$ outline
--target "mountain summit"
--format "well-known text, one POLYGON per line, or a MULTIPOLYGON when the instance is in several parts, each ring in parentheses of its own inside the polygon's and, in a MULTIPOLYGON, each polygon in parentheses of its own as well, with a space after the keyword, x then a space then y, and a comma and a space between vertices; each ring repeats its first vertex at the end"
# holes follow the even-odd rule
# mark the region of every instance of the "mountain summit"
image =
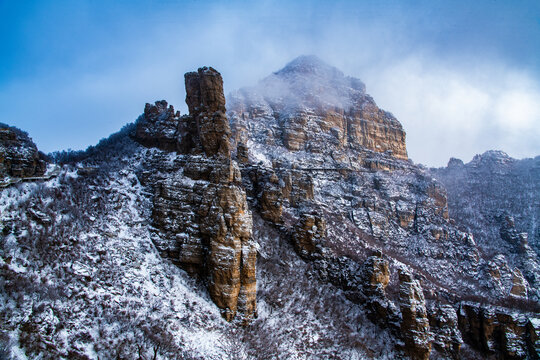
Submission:
POLYGON ((289 62, 285 67, 273 73, 276 75, 281 76, 291 75, 292 74, 315 75, 329 79, 335 78, 344 77, 343 73, 336 68, 326 63, 315 55, 302 55, 289 62))
POLYGON ((248 135, 257 138, 264 138, 267 145, 283 145, 290 150, 308 150, 312 152, 336 151, 341 152, 351 149, 381 153, 386 152, 399 159, 407 159, 405 140, 405 132, 397 119, 390 113, 378 108, 372 97, 366 94, 365 85, 358 79, 346 76, 340 71, 314 56, 301 56, 292 61, 283 68, 264 79, 256 87, 245 88, 231 94, 228 98, 228 113, 233 127, 237 129, 234 140, 245 143, 248 137, 247 128, 251 126, 256 131, 248 135), (265 129, 258 129, 256 125, 261 123, 264 118, 265 129))

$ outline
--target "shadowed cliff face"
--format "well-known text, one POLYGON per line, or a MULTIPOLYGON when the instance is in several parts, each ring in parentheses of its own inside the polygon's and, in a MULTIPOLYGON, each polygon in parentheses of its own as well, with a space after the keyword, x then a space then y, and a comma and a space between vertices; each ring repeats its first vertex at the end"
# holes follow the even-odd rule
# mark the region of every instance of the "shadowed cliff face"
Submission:
POLYGON ((41 176, 45 173, 46 165, 42 155, 40 155, 36 146, 28 136, 28 134, 16 128, 0 123, 0 181, 9 178, 21 178, 41 176))

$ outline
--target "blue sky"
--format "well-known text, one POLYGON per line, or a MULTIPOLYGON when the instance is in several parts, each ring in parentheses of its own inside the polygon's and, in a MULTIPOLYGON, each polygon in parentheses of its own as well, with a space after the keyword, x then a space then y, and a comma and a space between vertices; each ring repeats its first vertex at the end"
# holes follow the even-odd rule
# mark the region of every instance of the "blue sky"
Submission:
POLYGON ((348 74, 362 79, 378 104, 396 115, 406 130, 409 155, 416 162, 441 166, 453 155, 467 161, 475 154, 490 149, 501 149, 516 157, 532 157, 540 153, 540 1, 332 1, 181 1, 165 0, 143 1, 28 1, 0 0, 0 39, 2 46, 0 61, 0 121, 25 129, 43 151, 85 148, 134 120, 142 112, 145 102, 166 99, 185 114, 183 73, 210 64, 223 74, 226 92, 255 83, 300 54, 314 54, 348 74))

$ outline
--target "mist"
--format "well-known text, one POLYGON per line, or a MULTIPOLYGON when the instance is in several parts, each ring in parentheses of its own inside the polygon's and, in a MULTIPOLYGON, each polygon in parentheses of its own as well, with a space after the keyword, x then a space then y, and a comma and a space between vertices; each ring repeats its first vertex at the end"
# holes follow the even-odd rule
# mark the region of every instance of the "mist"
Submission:
MULTIPOLYGON (((137 118, 146 103, 164 99, 185 114, 183 74, 206 64, 223 73, 225 92, 255 84, 301 54, 314 54, 349 75, 361 79, 379 106, 395 115, 406 131, 409 156, 416 162, 432 166, 444 166, 451 156, 468 161, 476 154, 494 148, 518 158, 540 155, 540 49, 540 23, 530 10, 539 6, 530 1, 514 8, 485 0, 474 5, 459 4, 450 7, 442 2, 339 2, 330 4, 305 2, 291 4, 284 2, 231 3, 187 1, 118 2, 114 5, 92 1, 74 3, 55 2, 27 9, 25 14, 10 20, 7 47, 9 54, 0 73, 0 121, 27 130, 42 151, 85 148, 137 118)), ((15 6, 1 5, 4 19, 21 10, 15 6)))

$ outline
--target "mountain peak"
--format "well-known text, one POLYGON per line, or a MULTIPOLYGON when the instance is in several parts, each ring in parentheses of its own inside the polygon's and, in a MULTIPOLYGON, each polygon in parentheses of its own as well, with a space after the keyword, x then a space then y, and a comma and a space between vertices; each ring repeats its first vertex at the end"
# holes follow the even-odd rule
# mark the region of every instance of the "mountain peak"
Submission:
POLYGON ((475 155, 471 162, 471 163, 476 164, 509 164, 515 161, 515 159, 511 158, 509 155, 502 151, 496 150, 489 150, 481 154, 475 155))
POLYGON ((290 62, 282 69, 274 73, 276 75, 302 74, 306 75, 309 74, 316 75, 329 78, 344 77, 344 75, 341 71, 325 62, 318 57, 314 55, 301 55, 290 62))

